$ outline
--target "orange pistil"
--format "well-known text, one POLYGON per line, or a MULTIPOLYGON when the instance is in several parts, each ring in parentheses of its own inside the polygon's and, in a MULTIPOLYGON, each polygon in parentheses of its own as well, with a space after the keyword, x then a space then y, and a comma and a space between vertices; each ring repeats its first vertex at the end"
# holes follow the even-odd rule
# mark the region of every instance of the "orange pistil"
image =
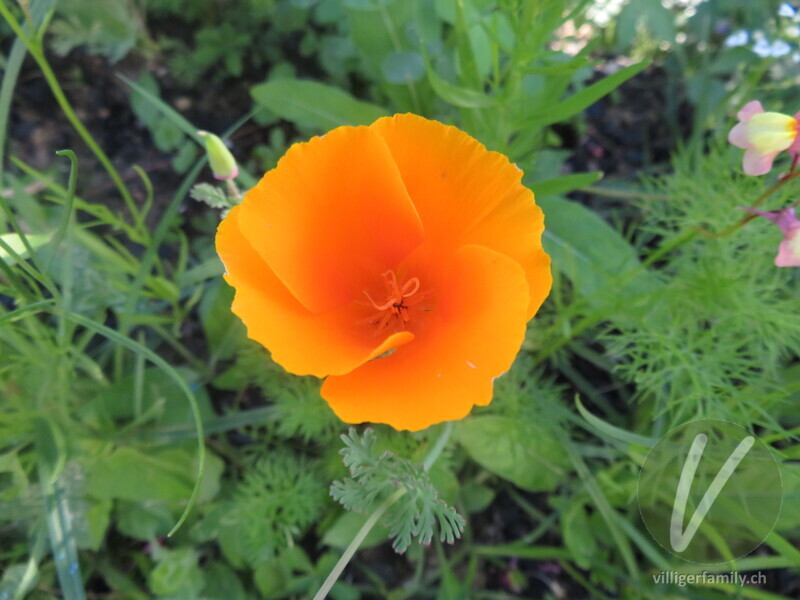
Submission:
POLYGON ((359 303, 374 308, 379 312, 364 321, 377 325, 376 333, 388 326, 392 318, 398 318, 404 325, 410 321, 409 308, 425 295, 421 294, 412 300, 407 300, 419 292, 420 282, 416 277, 410 278, 401 288, 398 283, 397 277, 393 270, 388 270, 382 274, 387 292, 388 299, 382 304, 377 303, 365 289, 363 293, 369 301, 359 303))

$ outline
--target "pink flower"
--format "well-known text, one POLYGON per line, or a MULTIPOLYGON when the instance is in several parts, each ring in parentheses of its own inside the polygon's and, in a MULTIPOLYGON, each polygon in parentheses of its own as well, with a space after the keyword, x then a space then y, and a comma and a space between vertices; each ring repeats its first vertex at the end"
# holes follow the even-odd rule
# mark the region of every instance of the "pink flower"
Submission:
POLYGON ((745 150, 743 165, 744 172, 749 175, 763 175, 771 169, 774 158, 782 151, 787 150, 794 156, 800 155, 800 137, 798 137, 798 122, 800 112, 793 117, 775 112, 765 112, 759 101, 750 101, 736 114, 739 121, 731 130, 728 137, 730 143, 745 150))
POLYGON ((765 217, 775 223, 781 230, 784 236, 779 246, 779 251, 774 264, 779 267, 791 267, 800 266, 800 223, 796 216, 794 207, 789 207, 776 211, 762 211, 747 207, 743 207, 742 210, 765 217))

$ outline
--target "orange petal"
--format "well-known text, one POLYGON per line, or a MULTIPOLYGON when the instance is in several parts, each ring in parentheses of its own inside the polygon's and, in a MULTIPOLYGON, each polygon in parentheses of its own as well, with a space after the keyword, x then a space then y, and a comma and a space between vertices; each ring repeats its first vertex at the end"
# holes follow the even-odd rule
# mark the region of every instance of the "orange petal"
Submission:
POLYGON ((309 374, 321 377, 331 374, 342 374, 387 351, 415 339, 412 333, 404 332, 377 338, 368 329, 356 326, 363 317, 363 309, 352 303, 321 314, 314 314, 298 302, 242 234, 239 228, 243 209, 239 206, 232 209, 219 226, 216 239, 217 250, 226 268, 226 281, 236 289, 232 310, 247 326, 248 336, 268 348, 274 359, 288 371, 297 374, 309 374))
POLYGON ((347 375, 329 377, 322 386, 322 394, 340 418, 351 423, 366 421, 386 423, 398 429, 420 430, 438 422, 465 417, 473 405, 487 405, 491 400, 493 379, 508 370, 524 339, 529 298, 525 274, 519 264, 502 254, 481 246, 469 245, 457 250, 451 257, 436 284, 437 303, 426 328, 413 342, 399 348, 393 354, 370 361, 347 375))
POLYGON ((525 270, 531 293, 527 316, 532 317, 548 294, 552 283, 548 256, 542 249, 541 240, 544 224, 542 212, 535 202, 533 193, 521 184, 522 172, 503 155, 489 151, 476 140, 458 129, 411 114, 404 114, 380 119, 369 127, 384 138, 401 173, 404 183, 422 221, 427 239, 453 249, 465 244, 480 244, 498 251, 516 260, 525 270))
POLYGON ((304 306, 316 313, 333 309, 360 297, 365 286, 386 270, 392 268, 421 242, 423 235, 421 223, 390 153, 381 137, 366 127, 341 127, 308 142, 295 144, 271 171, 245 197, 239 217, 241 231, 277 276, 304 306))

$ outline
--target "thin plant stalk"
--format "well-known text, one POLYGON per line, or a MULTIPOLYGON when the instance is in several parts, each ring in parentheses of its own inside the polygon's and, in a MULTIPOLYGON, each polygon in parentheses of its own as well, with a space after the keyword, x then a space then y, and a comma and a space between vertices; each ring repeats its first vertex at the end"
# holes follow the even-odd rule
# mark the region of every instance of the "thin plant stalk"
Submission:
POLYGON ((6 5, 4 1, 0 0, 0 13, 37 63, 60 108, 70 123, 83 140, 92 151, 108 173, 133 217, 137 230, 147 240, 148 235, 136 206, 135 202, 117 170, 86 128, 76 114, 59 83, 57 78, 45 56, 41 37, 30 38, 23 30, 20 24, 6 5))
MULTIPOLYGON (((390 507, 396 503, 407 491, 403 488, 399 488, 384 500, 370 515, 348 546, 312 600, 324 600, 347 566, 368 534, 379 521, 390 507)), ((446 446, 453 429, 453 422, 446 422, 439 436, 423 462, 423 468, 427 471, 433 466, 446 446)))

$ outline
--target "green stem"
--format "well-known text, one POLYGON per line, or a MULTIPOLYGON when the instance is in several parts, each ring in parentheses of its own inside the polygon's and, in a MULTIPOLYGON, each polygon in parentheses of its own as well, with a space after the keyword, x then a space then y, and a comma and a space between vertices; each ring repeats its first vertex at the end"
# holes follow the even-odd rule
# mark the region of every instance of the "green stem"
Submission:
POLYGON ((450 421, 445 423, 442 431, 436 442, 426 457, 423 462, 423 468, 427 473, 433 465, 440 456, 448 441, 453 429, 453 422, 450 421))
MULTIPOLYGON (((784 185, 791 181, 800 177, 800 171, 793 171, 797 163, 793 163, 792 168, 792 172, 780 179, 757 198, 749 208, 756 208, 776 192, 780 190, 784 185)), ((758 215, 754 214, 749 214, 743 218, 737 223, 720 232, 713 234, 702 228, 697 230, 706 237, 713 239, 723 237, 733 232, 747 224, 751 220, 755 219, 758 215)))
MULTIPOLYGON (((401 498, 407 491, 401 487, 383 501, 368 518, 348 546, 312 600, 324 600, 368 534, 383 516, 387 510, 401 498)), ((453 422, 447 422, 435 443, 423 461, 423 470, 428 471, 440 456, 448 441, 453 429, 453 422)))
POLYGON ((0 13, 20 40, 24 43, 30 54, 38 64, 56 100, 67 119, 104 167, 114 183, 133 217, 136 228, 146 236, 147 233, 141 222, 141 217, 136 209, 135 202, 118 172, 109 159, 77 116, 59 83, 57 78, 44 54, 43 47, 39 39, 33 39, 29 38, 8 8, 4 1, 0 0, 0 13))
POLYGON ((400 488, 384 500, 369 517, 348 546, 333 569, 320 588, 313 600, 324 600, 327 596, 333 586, 337 581, 359 547, 374 526, 382 517, 388 509, 406 493, 406 489, 400 488))

